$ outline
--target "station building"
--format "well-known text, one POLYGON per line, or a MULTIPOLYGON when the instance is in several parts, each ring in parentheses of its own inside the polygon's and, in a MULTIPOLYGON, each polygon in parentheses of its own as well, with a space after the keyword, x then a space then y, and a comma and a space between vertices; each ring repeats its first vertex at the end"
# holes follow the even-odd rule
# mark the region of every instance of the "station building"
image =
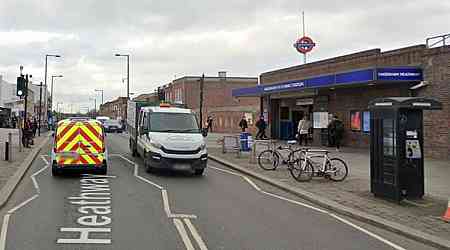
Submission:
POLYGON ((347 146, 365 148, 370 148, 370 114, 368 110, 369 101, 381 97, 400 97, 419 96, 435 98, 443 104, 443 109, 438 111, 424 111, 424 148, 427 156, 440 159, 450 159, 450 46, 427 48, 424 44, 390 51, 383 51, 376 49, 364 51, 297 66, 261 73, 259 84, 252 87, 234 89, 231 94, 236 98, 243 99, 256 96, 261 98, 260 114, 264 116, 269 125, 269 133, 271 138, 285 139, 294 139, 297 123, 304 115, 308 116, 313 125, 313 145, 327 145, 327 127, 331 115, 337 115, 345 124, 345 132, 343 144, 347 146))

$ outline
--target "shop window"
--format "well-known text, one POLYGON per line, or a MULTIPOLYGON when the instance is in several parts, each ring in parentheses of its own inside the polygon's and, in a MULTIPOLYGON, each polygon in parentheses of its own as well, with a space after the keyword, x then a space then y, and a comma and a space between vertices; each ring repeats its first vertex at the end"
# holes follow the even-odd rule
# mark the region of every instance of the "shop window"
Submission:
POLYGON ((351 126, 351 130, 354 131, 361 131, 361 122, 362 124, 361 116, 361 112, 359 111, 351 111, 350 114, 351 126))
POLYGON ((362 117, 363 128, 362 128, 364 133, 370 133, 370 111, 364 111, 362 117))
POLYGON ((289 107, 280 107, 280 119, 283 120, 289 120, 290 118, 289 111, 289 107))

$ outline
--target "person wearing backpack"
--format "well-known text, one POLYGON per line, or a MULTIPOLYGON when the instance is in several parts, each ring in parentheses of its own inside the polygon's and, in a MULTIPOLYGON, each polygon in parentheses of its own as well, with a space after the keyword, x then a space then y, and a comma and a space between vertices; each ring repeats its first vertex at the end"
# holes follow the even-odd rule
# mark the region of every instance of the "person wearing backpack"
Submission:
POLYGON ((333 139, 333 141, 336 147, 336 151, 339 152, 342 139, 343 139, 344 129, 344 125, 342 121, 340 120, 339 119, 337 115, 336 114, 333 118, 333 120, 330 125, 330 133, 333 139))

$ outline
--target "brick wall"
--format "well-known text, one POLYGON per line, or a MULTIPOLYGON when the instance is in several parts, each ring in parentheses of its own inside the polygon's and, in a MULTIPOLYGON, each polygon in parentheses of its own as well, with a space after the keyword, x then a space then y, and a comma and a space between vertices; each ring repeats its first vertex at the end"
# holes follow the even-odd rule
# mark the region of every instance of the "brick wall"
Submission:
POLYGON ((429 85, 420 89, 416 93, 417 96, 422 96, 433 97, 442 102, 444 108, 440 111, 424 111, 424 142, 426 155, 436 158, 450 159, 450 46, 446 47, 443 47, 427 50, 423 57, 423 65, 425 79, 429 84, 429 85))
MULTIPOLYGON (((206 120, 209 114, 214 118, 213 125, 213 131, 224 133, 234 133, 240 131, 238 124, 244 112, 251 112, 255 114, 259 111, 259 98, 241 98, 239 99, 233 98, 231 93, 233 89, 257 86, 258 78, 248 78, 228 77, 224 79, 217 77, 205 77, 203 96, 203 124, 206 124, 206 120)), ((183 102, 189 108, 197 112, 199 111, 200 99, 200 77, 184 77, 174 81, 171 86, 171 91, 180 88, 182 89, 182 96, 183 102)))

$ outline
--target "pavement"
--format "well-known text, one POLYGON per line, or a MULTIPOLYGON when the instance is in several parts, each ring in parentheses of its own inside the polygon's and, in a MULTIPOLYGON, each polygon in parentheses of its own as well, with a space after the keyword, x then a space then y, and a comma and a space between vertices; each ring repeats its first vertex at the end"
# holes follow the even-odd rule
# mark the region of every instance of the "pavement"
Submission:
POLYGON ((19 146, 20 141, 18 131, 17 129, 6 129, 0 128, 0 190, 5 186, 7 182, 11 179, 22 166, 22 165, 26 159, 43 141, 47 139, 49 132, 43 132, 40 137, 36 136, 34 140, 34 145, 31 146, 31 148, 24 148, 19 146), (5 161, 5 143, 8 139, 8 133, 12 133, 11 157, 10 161, 5 161))
MULTIPOLYGON (((314 200, 319 201, 326 200, 346 210, 359 211, 384 221, 388 224, 393 222, 401 226, 405 226, 418 233, 424 233, 421 237, 428 238, 434 236, 446 243, 450 244, 450 223, 446 223, 440 218, 447 208, 447 198, 450 198, 450 186, 448 181, 450 177, 450 163, 425 159, 425 187, 426 195, 423 200, 415 201, 404 201, 399 204, 374 197, 370 192, 369 154, 364 150, 344 148, 339 153, 332 151, 332 155, 342 157, 349 165, 349 175, 345 181, 336 183, 317 177, 307 183, 299 183, 293 179, 285 166, 281 166, 275 171, 265 171, 255 164, 249 162, 250 153, 242 153, 238 159, 234 153, 223 154, 217 140, 224 135, 218 134, 210 134, 207 141, 210 156, 224 163, 229 163, 248 173, 254 173, 274 181, 293 190, 298 190, 314 200)), ((329 204, 326 202, 320 205, 329 204)))
POLYGON ((106 138, 109 154, 109 168, 107 176, 93 176, 73 175, 62 177, 53 177, 48 166, 50 143, 45 146, 8 202, 0 211, 0 216, 3 220, 0 238, 0 250, 11 249, 187 249, 256 249, 280 250, 289 249, 414 249, 429 250, 434 248, 402 236, 347 217, 333 214, 302 199, 258 180, 231 170, 223 165, 210 161, 204 176, 197 177, 185 172, 173 172, 161 171, 151 174, 145 172, 141 159, 130 157, 127 135, 109 134, 106 138))

